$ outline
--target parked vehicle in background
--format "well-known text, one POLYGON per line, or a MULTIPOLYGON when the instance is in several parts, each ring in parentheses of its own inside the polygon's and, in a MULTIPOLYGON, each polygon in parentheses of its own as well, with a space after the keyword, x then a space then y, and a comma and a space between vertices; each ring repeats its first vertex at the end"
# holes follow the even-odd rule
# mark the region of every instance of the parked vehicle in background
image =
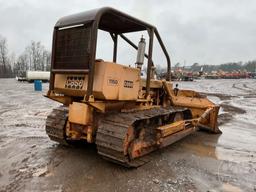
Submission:
POLYGON ((31 83, 35 81, 33 80, 40 80, 44 82, 48 82, 50 79, 50 72, 48 71, 31 71, 27 70, 29 71, 19 71, 17 77, 16 75, 16 80, 21 81, 27 81, 31 83))

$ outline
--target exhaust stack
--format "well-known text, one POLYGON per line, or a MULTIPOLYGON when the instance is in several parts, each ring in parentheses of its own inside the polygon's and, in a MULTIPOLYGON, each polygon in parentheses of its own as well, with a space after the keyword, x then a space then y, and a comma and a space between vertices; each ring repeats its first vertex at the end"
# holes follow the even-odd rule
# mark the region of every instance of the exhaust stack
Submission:
POLYGON ((136 63, 135 63, 137 67, 137 68, 141 69, 144 62, 145 49, 146 45, 145 38, 142 37, 144 36, 142 36, 138 44, 137 56, 136 63))

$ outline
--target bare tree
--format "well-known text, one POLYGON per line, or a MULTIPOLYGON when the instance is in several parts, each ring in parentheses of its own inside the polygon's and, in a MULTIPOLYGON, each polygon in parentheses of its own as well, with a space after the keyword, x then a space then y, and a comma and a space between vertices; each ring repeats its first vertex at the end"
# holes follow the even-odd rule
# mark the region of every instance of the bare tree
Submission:
POLYGON ((1 36, 0 37, 0 66, 1 64, 3 68, 3 72, 6 73, 6 71, 8 63, 8 55, 7 42, 6 38, 5 38, 1 36))
POLYGON ((26 53, 22 53, 24 54, 21 54, 18 58, 14 68, 15 68, 15 72, 17 73, 19 71, 24 71, 29 70, 29 59, 27 54, 26 53))
POLYGON ((16 56, 14 52, 12 52, 9 56, 9 64, 11 67, 13 69, 15 65, 16 61, 16 56))
POLYGON ((20 72, 28 70, 40 70, 44 71, 46 70, 50 70, 51 53, 45 49, 45 47, 39 42, 31 41, 31 44, 25 48, 25 51, 19 56, 17 60, 16 59, 15 55, 13 52, 9 57, 8 51, 7 42, 6 38, 5 38, 0 35, 0 77, 10 77, 14 75, 12 74, 17 74, 20 72))
POLYGON ((6 38, 5 38, 0 35, 0 77, 6 77, 4 78, 8 77, 7 78, 12 76, 12 69, 10 64, 10 60, 8 55, 8 51, 7 42, 6 38))
POLYGON ((44 50, 43 54, 44 60, 44 70, 49 71, 50 70, 51 58, 51 53, 49 51, 45 50, 44 50))
POLYGON ((19 56, 15 66, 15 72, 18 73, 19 71, 34 70, 43 70, 41 71, 49 70, 50 68, 51 53, 45 49, 43 45, 39 42, 31 41, 30 45, 26 47, 24 52, 19 56))
POLYGON ((39 42, 32 41, 30 45, 27 47, 25 51, 28 56, 29 60, 29 69, 32 70, 45 70, 45 64, 48 52, 45 49, 43 45, 39 42))

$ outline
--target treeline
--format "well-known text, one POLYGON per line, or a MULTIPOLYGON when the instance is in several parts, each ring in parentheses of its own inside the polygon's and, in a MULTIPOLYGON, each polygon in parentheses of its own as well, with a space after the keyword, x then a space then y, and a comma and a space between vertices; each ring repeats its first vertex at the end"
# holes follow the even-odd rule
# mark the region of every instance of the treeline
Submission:
MULTIPOLYGON (((194 65, 189 66, 185 66, 179 63, 177 63, 174 65, 172 65, 172 71, 174 72, 178 70, 184 70, 193 72, 197 72, 201 71, 209 73, 215 71, 223 71, 227 72, 240 71, 244 71, 256 73, 256 60, 251 60, 253 61, 243 62, 234 62, 226 63, 218 65, 210 65, 204 64, 204 65, 197 63, 192 64, 194 65)), ((156 70, 158 74, 164 73, 166 72, 166 68, 164 67, 159 66, 156 70)))
POLYGON ((46 71, 50 69, 51 53, 39 42, 31 41, 31 42, 25 49, 22 54, 17 57, 16 57, 14 53, 10 54, 8 48, 7 40, 4 36, 3 38, 0 34, 0 78, 7 78, 14 77, 21 71, 31 70, 35 70, 46 71))
MULTIPOLYGON (((224 71, 226 72, 241 71, 245 72, 244 71, 256 73, 256 60, 252 60, 254 61, 243 62, 245 63, 239 62, 233 62, 217 65, 202 65, 198 63, 194 63, 194 64, 190 66, 186 66, 182 65, 179 63, 177 63, 171 67, 172 73, 176 73, 181 70, 181 71, 192 72, 198 72, 202 71, 203 72, 210 73, 214 71, 224 71)), ((166 67, 164 67, 158 66, 156 69, 156 73, 159 74, 165 74, 167 70, 166 67)))
POLYGON ((254 61, 242 62, 234 62, 226 63, 218 65, 201 65, 197 63, 194 63, 190 68, 190 70, 194 72, 198 72, 202 70, 205 72, 219 71, 220 70, 227 72, 238 71, 244 71, 246 70, 248 72, 256 72, 256 60, 252 60, 254 61))

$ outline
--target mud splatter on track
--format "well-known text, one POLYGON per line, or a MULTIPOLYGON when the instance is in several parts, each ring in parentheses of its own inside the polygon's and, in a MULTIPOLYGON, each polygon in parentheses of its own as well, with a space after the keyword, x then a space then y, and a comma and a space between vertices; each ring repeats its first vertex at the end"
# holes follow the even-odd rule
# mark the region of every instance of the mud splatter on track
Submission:
MULTIPOLYGON (((45 119, 52 109, 60 104, 42 97, 42 92, 33 92, 33 84, 17 82, 13 79, 0 79, 0 191, 190 191, 256 191, 256 128, 256 80, 202 80, 195 82, 179 82, 179 87, 193 89, 208 94, 209 98, 221 106, 219 122, 223 135, 212 135, 205 132, 198 132, 162 150, 152 153, 151 162, 137 169, 127 169, 101 159, 97 154, 95 145, 80 145, 69 147, 63 147, 49 140, 44 131, 45 119)), ((43 84, 43 90, 45 93, 49 84, 43 84)))

